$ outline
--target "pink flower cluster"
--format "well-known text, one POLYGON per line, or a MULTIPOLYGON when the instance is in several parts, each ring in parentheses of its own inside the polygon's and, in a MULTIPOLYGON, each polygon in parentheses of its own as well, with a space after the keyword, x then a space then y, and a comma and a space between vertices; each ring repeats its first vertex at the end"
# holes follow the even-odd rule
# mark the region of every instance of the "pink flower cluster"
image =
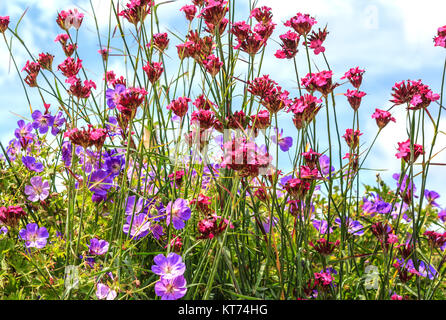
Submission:
POLYGON ((301 84, 311 93, 315 91, 319 91, 326 98, 339 84, 335 83, 334 85, 332 82, 333 71, 322 71, 318 73, 308 74, 301 80, 301 84))
POLYGON ((434 39, 435 46, 439 46, 445 48, 446 48, 446 24, 445 26, 439 27, 437 32, 437 36, 434 39))
POLYGON ((282 91, 282 88, 274 81, 270 79, 268 75, 264 75, 264 76, 256 78, 252 81, 248 82, 248 91, 254 95, 260 97, 260 102, 270 113, 274 114, 278 112, 290 104, 291 102, 288 97, 289 96, 289 92, 285 90, 282 91))
POLYGON ((409 110, 415 110, 427 108, 431 102, 438 100, 440 98, 439 94, 434 93, 430 90, 429 86, 423 84, 420 80, 416 81, 412 80, 408 80, 406 81, 401 81, 400 83, 396 83, 392 89, 393 93, 392 94, 393 99, 390 101, 397 105, 402 104, 407 104, 409 110))
MULTIPOLYGON (((398 151, 399 151, 396 155, 396 156, 399 160, 401 158, 408 163, 412 162, 411 159, 411 142, 409 138, 407 141, 398 143, 398 151)), ((423 154, 424 154, 423 146, 418 144, 414 144, 413 147, 414 150, 413 155, 413 162, 415 162, 418 157, 423 154)))
POLYGON ((60 28, 67 31, 72 27, 73 27, 78 30, 80 27, 83 21, 84 15, 83 13, 79 13, 77 9, 75 8, 76 9, 65 11, 61 11, 58 15, 56 21, 60 28))

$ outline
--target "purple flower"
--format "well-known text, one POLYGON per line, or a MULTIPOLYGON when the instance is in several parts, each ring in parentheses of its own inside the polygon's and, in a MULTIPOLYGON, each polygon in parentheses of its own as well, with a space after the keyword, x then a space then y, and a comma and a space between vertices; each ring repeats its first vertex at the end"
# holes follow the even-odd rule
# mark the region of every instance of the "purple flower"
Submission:
POLYGON ((25 244, 26 248, 29 248, 34 247, 40 249, 46 246, 47 240, 49 236, 47 229, 44 227, 39 228, 37 224, 35 223, 31 223, 26 226, 26 229, 23 229, 19 231, 19 235, 22 240, 25 240, 25 244))
POLYGON ((434 267, 432 265, 426 266, 426 264, 424 261, 420 260, 418 270, 415 267, 414 263, 412 259, 410 259, 406 261, 403 259, 396 259, 399 264, 405 268, 411 273, 415 274, 422 277, 427 277, 431 280, 433 280, 438 274, 434 267))
POLYGON ((265 222, 262 222, 263 227, 266 233, 269 233, 270 231, 270 223, 272 228, 273 227, 279 222, 279 219, 277 217, 273 217, 271 224, 270 221, 269 217, 267 217, 265 222))
POLYGON ((52 135, 56 136, 60 131, 60 127, 64 124, 66 120, 63 116, 63 114, 64 113, 60 112, 54 118, 53 124, 51 130, 52 135))
POLYGON ((62 159, 66 167, 70 167, 71 166, 72 152, 72 145, 70 141, 64 141, 62 145, 62 159))
POLYGON ((330 170, 330 159, 329 157, 325 155, 321 155, 319 158, 319 163, 321 171, 321 174, 324 176, 329 176, 330 171, 332 172, 336 169, 332 165, 330 170))
POLYGON ((126 222, 123 227, 123 229, 124 233, 128 234, 130 230, 130 234, 131 237, 136 239, 137 240, 144 237, 149 233, 151 224, 150 223, 148 215, 142 213, 138 215, 135 215, 132 222, 132 217, 131 215, 127 216, 126 221, 126 222), (130 229, 130 225, 131 225, 131 229, 130 229))
POLYGON ((89 251, 90 254, 97 255, 101 255, 105 254, 108 250, 109 246, 109 244, 107 241, 103 240, 99 240, 96 238, 94 238, 90 240, 89 251))
POLYGON ((116 152, 108 154, 104 159, 105 159, 105 164, 106 170, 109 174, 113 178, 119 175, 122 170, 124 169, 125 165, 125 159, 124 155, 117 154, 117 152, 116 152))
POLYGON ((169 279, 161 278, 155 285, 155 291, 156 295, 161 297, 161 300, 176 300, 181 298, 185 295, 187 291, 186 286, 186 281, 183 276, 179 276, 173 279, 169 279))
POLYGON ((107 125, 106 123, 106 128, 110 137, 112 137, 118 135, 118 136, 121 135, 122 130, 119 126, 116 117, 110 116, 109 115, 109 119, 107 125))
POLYGON ((40 110, 35 110, 32 114, 32 119, 34 120, 32 124, 32 127, 39 130, 39 133, 44 134, 48 132, 48 128, 53 126, 55 118, 49 114, 42 114, 40 110))
POLYGON ((49 193, 49 183, 48 181, 42 182, 42 177, 38 176, 37 176, 30 178, 31 185, 29 185, 25 186, 25 194, 28 195, 28 200, 35 202, 40 200, 44 200, 48 197, 49 193))
POLYGON ((282 128, 279 134, 279 131, 276 127, 276 132, 277 136, 275 135, 271 136, 272 141, 277 144, 279 145, 280 149, 284 152, 288 151, 291 147, 293 143, 293 141, 292 137, 283 137, 283 130, 282 128))
POLYGON ((8 233, 8 228, 6 226, 2 226, 0 229, 0 235, 4 235, 8 233))
POLYGON ((425 193, 425 197, 429 204, 434 206, 439 207, 438 203, 437 203, 434 201, 440 197, 440 196, 437 192, 433 191, 428 191, 426 188, 425 193))
POLYGON ((117 294, 115 290, 111 290, 107 285, 100 283, 98 283, 97 286, 96 295, 98 299, 114 300, 116 298, 117 294))
POLYGON ((25 121, 23 120, 19 120, 17 123, 19 127, 19 128, 15 130, 14 135, 15 133, 16 138, 21 139, 19 138, 25 137, 31 134, 32 128, 32 124, 30 123, 25 124, 25 121))
POLYGON ((23 156, 22 158, 22 162, 25 166, 29 170, 39 173, 43 171, 43 164, 38 162, 36 162, 36 160, 34 157, 30 156, 23 156))
POLYGON ((130 196, 127 198, 127 202, 125 212, 126 215, 130 215, 134 214, 136 215, 142 213, 147 214, 148 212, 148 207, 147 203, 144 203, 144 199, 143 198, 139 198, 135 203, 136 197, 137 196, 130 196))
POLYGON ((438 213, 438 217, 442 222, 446 222, 446 210, 444 209, 443 209, 438 213))
MULTIPOLYGON (((358 221, 357 221, 347 218, 347 231, 352 234, 360 236, 364 234, 364 226, 358 221)), ((339 226, 341 226, 341 222, 340 218, 336 218, 335 221, 339 226)))
MULTIPOLYGON (((312 223, 313 225, 319 232, 323 234, 327 233, 328 225, 327 221, 325 220, 313 220, 312 223)), ((330 233, 333 232, 333 229, 330 227, 329 231, 330 233)))
POLYGON ((12 139, 9 143, 7 150, 7 154, 10 160, 11 161, 15 161, 17 154, 20 153, 21 149, 20 141, 16 139, 12 139))
POLYGON ((165 279, 171 279, 175 278, 184 274, 186 267, 182 261, 182 257, 175 253, 169 253, 166 258, 163 254, 159 254, 154 257, 154 261, 155 265, 152 265, 151 270, 156 274, 160 276, 165 279))
POLYGON ((110 109, 114 109, 116 107, 120 100, 121 96, 122 93, 125 92, 126 88, 125 86, 121 84, 117 84, 115 88, 116 89, 107 89, 106 91, 106 95, 107 105, 108 105, 110 109))
POLYGON ((92 173, 88 178, 88 182, 89 188, 93 193, 92 197, 92 201, 95 202, 105 201, 107 197, 107 192, 112 186, 113 180, 106 171, 102 170, 97 170, 92 173))
POLYGON ((179 198, 173 202, 169 202, 166 208, 166 215, 167 213, 166 222, 168 226, 172 219, 173 227, 178 230, 185 227, 185 223, 191 216, 191 209, 187 205, 187 201, 183 199, 179 198))

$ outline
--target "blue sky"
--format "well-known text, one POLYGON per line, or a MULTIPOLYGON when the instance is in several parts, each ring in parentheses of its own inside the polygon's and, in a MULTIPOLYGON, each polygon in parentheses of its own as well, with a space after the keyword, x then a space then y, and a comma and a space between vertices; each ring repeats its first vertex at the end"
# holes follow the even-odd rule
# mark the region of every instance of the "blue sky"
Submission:
MULTIPOLYGON (((366 70, 362 88, 368 95, 364 97, 360 110, 361 130, 364 134, 361 141, 365 147, 369 146, 377 131, 376 123, 370 117, 376 108, 385 109, 390 107, 391 89, 395 82, 408 79, 420 79, 436 93, 440 92, 441 76, 446 50, 433 46, 432 40, 438 27, 445 24, 446 1, 428 0, 421 1, 407 0, 314 0, 310 1, 270 0, 259 0, 258 5, 267 5, 273 9, 273 19, 277 26, 272 38, 277 41, 279 36, 288 30, 282 24, 297 12, 310 13, 318 22, 316 28, 328 25, 329 34, 325 43, 327 57, 337 80, 350 68, 358 66, 366 70)), ((45 0, 0 1, 0 16, 10 15, 13 27, 25 9, 29 8, 19 28, 19 33, 28 45, 31 52, 36 55, 42 51, 56 54, 54 67, 64 59, 59 43, 54 43, 54 39, 60 31, 55 22, 57 11, 76 7, 86 15, 81 31, 82 36, 79 41, 80 53, 93 80, 102 78, 102 70, 97 68, 100 62, 97 52, 99 48, 89 1, 45 0)), ((0 139, 5 146, 12 137, 19 115, 30 119, 29 108, 18 77, 10 60, 4 42, 0 40, 0 111, 0 139)), ((391 123, 383 131, 365 165, 369 168, 388 170, 381 172, 382 178, 393 186, 392 174, 398 171, 401 162, 395 158, 397 143, 406 140, 404 107, 400 106, 392 111, 398 123, 391 123)), ((261 74, 268 74, 294 96, 298 96, 292 61, 278 60, 272 56, 280 46, 273 41, 269 41, 261 74)), ((187 32, 187 21, 178 9, 192 1, 181 0, 161 6, 159 10, 160 20, 165 28, 161 31, 173 30, 183 35, 187 32)), ((446 166, 431 166, 427 189, 435 190, 442 194, 439 203, 446 207, 446 187, 444 183, 446 166)), ((337 113, 341 134, 350 127, 353 113, 344 96, 337 96, 337 113)), ((109 0, 91 0, 98 15, 98 21, 101 31, 105 33, 108 27, 108 16, 109 0)), ((296 136, 296 130, 291 124, 290 115, 282 112, 280 119, 285 135, 296 136)), ((15 40, 13 49, 20 70, 29 57, 15 40)), ((125 75, 121 57, 110 57, 110 64, 117 74, 125 75)), ((240 8, 237 13, 239 19, 246 19, 248 12, 248 0, 236 0, 240 8)), ((307 72, 304 52, 298 54, 299 74, 304 76, 307 72)), ((446 147, 446 135, 439 133, 434 153, 446 147)), ((33 108, 42 108, 36 90, 30 90, 33 108)), ((312 56, 313 63, 323 70, 325 66, 322 56, 312 56)), ((176 59, 175 46, 173 41, 168 52, 173 59, 167 63, 174 64, 176 59)), ((375 184, 375 173, 371 172, 363 177, 370 184, 375 184)), ((433 126, 427 123, 425 135, 428 141, 432 136, 433 126)), ((446 156, 443 151, 437 157, 435 162, 446 163, 446 156)), ((352 87, 345 85, 336 91, 340 94, 352 87)), ((327 130, 322 119, 318 124, 318 130, 327 130)), ((432 106, 433 114, 437 113, 437 106, 432 106)), ((445 123, 446 114, 442 119, 441 126, 445 123)))

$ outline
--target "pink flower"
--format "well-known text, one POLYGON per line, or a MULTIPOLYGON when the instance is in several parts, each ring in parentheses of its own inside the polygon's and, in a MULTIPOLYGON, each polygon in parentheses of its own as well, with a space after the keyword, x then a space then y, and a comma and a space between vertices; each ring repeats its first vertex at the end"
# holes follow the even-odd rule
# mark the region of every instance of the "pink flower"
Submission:
POLYGON ((440 97, 439 95, 434 93, 430 90, 429 86, 423 84, 420 80, 416 81, 410 80, 402 81, 400 83, 396 83, 392 89, 393 93, 392 94, 393 99, 389 101, 397 105, 402 104, 408 104, 407 110, 416 110, 429 107, 430 103, 439 99, 440 97))
POLYGON ((355 111, 359 109, 361 102, 362 97, 363 97, 367 94, 364 92, 362 92, 358 90, 351 90, 347 89, 347 93, 343 94, 348 98, 348 100, 351 106, 355 111))
MULTIPOLYGON (((446 24, 445 26, 439 27, 438 30, 437 35, 434 39, 435 46, 439 46, 445 48, 446 48, 446 24)), ((1 32, 1 28, 0 30, 1 32)))
MULTIPOLYGON (((153 35, 153 44, 158 50, 162 52, 167 48, 169 43, 168 34, 166 33, 158 33, 153 35)), ((152 43, 151 41, 147 46, 150 47, 152 43)))
POLYGON ((168 110, 172 110, 172 112, 176 115, 181 118, 187 113, 188 109, 188 103, 191 102, 191 99, 186 97, 181 97, 172 101, 167 107, 168 110))
POLYGON ((152 84, 156 82, 161 76, 164 70, 163 65, 161 62, 148 62, 146 66, 143 67, 143 69, 146 73, 149 80, 152 84))
POLYGON ((313 25, 317 23, 317 21, 312 17, 308 14, 296 13, 298 14, 290 19, 290 20, 286 21, 284 25, 292 28, 301 35, 305 36, 310 32, 313 25))
POLYGON ((383 128, 391 121, 396 122, 395 118, 391 116, 390 112, 378 109, 375 109, 375 113, 372 114, 372 119, 376 119, 376 122, 379 128, 383 128))
POLYGON ((345 135, 343 137, 350 148, 353 149, 357 147, 359 143, 359 136, 363 135, 364 134, 359 131, 361 130, 357 130, 353 131, 353 129, 346 129, 345 135))
POLYGON ((296 33, 291 31, 286 32, 288 33, 279 36, 279 37, 282 41, 282 50, 278 50, 275 55, 277 58, 282 59, 291 59, 297 55, 298 49, 297 49, 299 42, 300 38, 299 34, 296 33))
POLYGON ((272 17, 272 13, 271 11, 272 9, 266 6, 261 6, 263 7, 253 9, 251 12, 250 18, 253 17, 257 20, 257 22, 265 24, 271 22, 272 17))
POLYGON ((185 13, 186 17, 187 20, 192 21, 194 18, 197 11, 197 9, 195 5, 185 5, 179 10, 182 11, 185 13))
POLYGON ((213 55, 208 56, 203 62, 203 64, 207 72, 211 74, 212 77, 215 77, 216 75, 220 70, 223 65, 223 61, 222 63, 219 58, 212 54, 213 55))
MULTIPOLYGON (((412 162, 411 161, 411 142, 409 138, 407 141, 403 142, 398 142, 399 148, 398 146, 398 151, 399 151, 396 155, 397 159, 404 158, 402 159, 408 163, 412 162)), ((419 155, 424 154, 423 146, 418 144, 414 144, 413 149, 414 147, 413 162, 415 162, 419 155)))
POLYGON ((4 16, 6 17, 0 17, 0 32, 3 33, 8 29, 9 21, 10 23, 10 17, 8 16, 4 16))
POLYGON ((317 55, 322 52, 325 52, 325 47, 322 46, 322 45, 326 38, 328 34, 326 27, 321 31, 321 28, 317 33, 313 31, 312 30, 312 34, 308 37, 307 46, 309 40, 309 47, 315 51, 313 52, 317 55))
POLYGON ((341 76, 341 80, 347 78, 353 86, 358 90, 362 82, 363 76, 363 75, 365 72, 366 71, 358 68, 360 67, 354 67, 356 68, 351 68, 349 71, 348 70, 342 78, 341 76))
POLYGON ((76 62, 73 58, 69 57, 65 59, 63 63, 62 63, 58 66, 58 70, 60 70, 65 77, 69 78, 77 75, 80 70, 82 67, 82 60, 79 59, 78 58, 76 62))

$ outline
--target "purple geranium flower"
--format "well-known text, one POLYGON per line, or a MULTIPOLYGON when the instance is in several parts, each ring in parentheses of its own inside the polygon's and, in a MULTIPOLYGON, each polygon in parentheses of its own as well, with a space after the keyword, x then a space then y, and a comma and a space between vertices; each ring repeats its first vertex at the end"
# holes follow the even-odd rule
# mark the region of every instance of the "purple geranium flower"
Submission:
POLYGON ((92 201, 95 202, 105 201, 107 197, 107 192, 112 186, 113 180, 106 171, 102 170, 97 170, 92 173, 88 178, 89 188, 93 193, 92 197, 92 201))
POLYGON ((182 261, 182 257, 175 253, 169 253, 166 258, 163 254, 159 254, 154 257, 154 261, 155 265, 152 265, 151 270, 156 274, 160 276, 165 279, 171 279, 175 278, 184 274, 186 266, 182 261))
POLYGON ((321 171, 321 174, 324 176, 329 176, 330 171, 332 172, 336 169, 332 165, 330 170, 330 158, 326 155, 321 155, 319 158, 319 163, 321 171))
POLYGON ((146 236, 149 233, 151 224, 150 223, 148 215, 142 213, 138 215, 135 215, 132 222, 132 217, 131 215, 127 216, 126 221, 126 222, 123 227, 123 229, 124 233, 128 234, 130 230, 130 234, 131 237, 136 239, 137 240, 141 238, 146 236), (131 229, 130 229, 130 225, 131 225, 131 229))
POLYGON ((161 297, 161 300, 176 300, 181 298, 185 295, 187 291, 186 286, 186 281, 183 276, 179 276, 173 279, 169 279, 161 278, 155 285, 155 291, 156 295, 161 297))
POLYGON ((15 161, 17 155, 21 150, 21 148, 20 141, 16 139, 12 139, 9 143, 7 150, 7 154, 10 160, 11 161, 15 161))
POLYGON ((25 186, 25 194, 28 195, 28 200, 35 202, 41 200, 45 200, 49 195, 49 182, 47 181, 42 182, 42 177, 38 176, 37 176, 30 178, 31 185, 29 185, 25 186))
POLYGON ((66 119, 63 117, 63 113, 61 112, 59 112, 54 118, 53 125, 52 123, 51 131, 52 135, 56 136, 60 131, 61 126, 65 123, 66 119))
POLYGON ((23 156, 22 158, 22 162, 25 166, 29 170, 39 173, 43 171, 43 164, 38 162, 36 162, 36 160, 34 157, 30 156, 23 156))
POLYGON ((168 226, 172 219, 173 227, 178 230, 185 227, 185 223, 191 216, 191 209, 187 205, 187 201, 183 199, 179 198, 173 202, 169 202, 166 208, 166 215, 167 213, 166 222, 168 226))
POLYGON ((125 86, 121 84, 117 84, 115 88, 113 89, 107 89, 106 91, 106 95, 107 105, 108 105, 110 109, 114 109, 116 107, 120 100, 121 96, 122 93, 125 92, 126 88, 125 86))
POLYGON ((108 250, 109 246, 109 244, 107 241, 103 240, 99 240, 96 238, 94 238, 90 240, 89 251, 90 254, 97 255, 101 255, 105 254, 108 250))
POLYGON ((438 203, 437 203, 434 201, 440 197, 440 196, 437 192, 433 191, 428 191, 426 188, 425 193, 425 197, 429 204, 434 206, 439 207, 438 203))
POLYGON ((8 233, 8 228, 6 226, 2 226, 0 229, 0 235, 4 235, 8 233))
POLYGON ((117 154, 117 152, 114 152, 107 154, 104 159, 105 159, 105 163, 106 171, 111 175, 109 176, 114 177, 118 176, 125 166, 125 159, 124 155, 120 154, 117 154))
MULTIPOLYGON (((313 220, 312 223, 313 225, 319 232, 323 234, 327 233, 328 225, 327 221, 325 220, 313 220)), ((333 229, 330 227, 329 231, 330 233, 333 232, 333 229)))
POLYGON ((276 135, 271 136, 272 141, 277 144, 279 145, 280 149, 284 152, 288 151, 291 147, 293 143, 293 141, 292 137, 283 137, 283 129, 281 129, 280 133, 279 131, 276 127, 276 135))
POLYGON ((98 299, 114 300, 116 298, 117 294, 115 290, 110 289, 107 285, 100 283, 98 283, 97 286, 96 295, 98 299))
POLYGON ((34 247, 40 249, 46 246, 47 240, 49 236, 47 229, 44 227, 39 228, 37 224, 35 223, 31 223, 26 226, 26 229, 23 229, 19 231, 19 235, 22 240, 25 240, 25 244, 26 248, 29 248, 34 247))
MULTIPOLYGON (((359 236, 364 234, 364 226, 358 221, 357 221, 347 218, 347 231, 352 234, 354 235, 358 235, 359 236)), ((335 221, 339 226, 341 226, 341 222, 340 218, 336 218, 335 221)))
POLYGON ((19 128, 15 130, 14 135, 15 133, 16 138, 21 139, 19 138, 25 137, 31 134, 32 128, 32 124, 30 123, 26 123, 26 125, 24 120, 19 120, 17 123, 19 127, 19 128))
POLYGON ((54 123, 55 118, 48 113, 46 114, 42 114, 42 112, 38 110, 35 110, 32 114, 32 119, 34 120, 32 124, 33 129, 38 129, 39 133, 44 134, 48 132, 49 127, 52 127, 54 123))
POLYGON ((446 209, 442 209, 438 214, 438 218, 443 222, 446 222, 446 209))

